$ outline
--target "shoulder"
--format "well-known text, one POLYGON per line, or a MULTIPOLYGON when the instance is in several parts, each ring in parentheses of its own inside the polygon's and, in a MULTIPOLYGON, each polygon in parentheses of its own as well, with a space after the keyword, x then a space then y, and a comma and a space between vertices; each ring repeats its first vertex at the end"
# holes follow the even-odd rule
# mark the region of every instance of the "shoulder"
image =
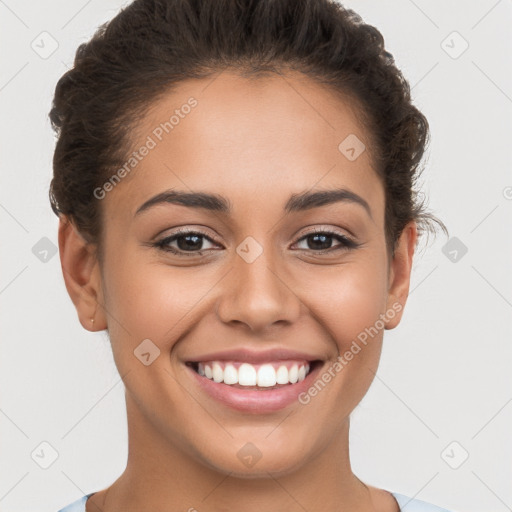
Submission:
POLYGON ((397 501, 401 510, 408 512, 456 512, 454 511, 448 511, 448 510, 426 502, 408 497, 398 493, 391 492, 392 495, 397 501))
POLYGON ((84 512, 86 511, 85 504, 87 500, 93 493, 84 496, 71 503, 58 511, 59 512, 84 512))

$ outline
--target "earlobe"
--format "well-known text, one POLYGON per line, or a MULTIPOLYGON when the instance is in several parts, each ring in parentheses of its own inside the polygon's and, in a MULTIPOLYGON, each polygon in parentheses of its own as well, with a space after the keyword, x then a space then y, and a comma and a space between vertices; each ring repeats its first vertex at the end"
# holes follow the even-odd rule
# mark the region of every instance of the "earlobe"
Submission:
POLYGON ((410 221, 403 230, 399 239, 391 265, 387 304, 385 329, 389 330, 395 328, 400 322, 409 293, 410 281, 413 259, 417 238, 417 229, 416 222, 410 221))
POLYGON ((95 246, 85 240, 70 220, 65 216, 61 214, 59 223, 58 238, 61 266, 67 291, 77 311, 80 323, 86 329, 92 331, 106 329, 106 321, 103 311, 103 298, 101 284, 101 278, 99 270, 99 263, 96 257, 95 246))

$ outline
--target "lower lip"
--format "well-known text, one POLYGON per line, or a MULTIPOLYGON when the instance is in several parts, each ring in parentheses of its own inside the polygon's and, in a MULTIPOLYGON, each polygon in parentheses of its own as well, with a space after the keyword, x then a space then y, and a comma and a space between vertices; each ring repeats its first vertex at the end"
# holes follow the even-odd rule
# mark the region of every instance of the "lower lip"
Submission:
POLYGON ((191 372, 202 390, 215 399, 233 409, 247 413, 259 414, 281 410, 293 403, 298 401, 299 395, 307 390, 311 385, 323 365, 316 365, 308 374, 304 380, 275 389, 245 390, 227 385, 223 383, 218 383, 198 374, 194 369, 187 365, 187 369, 191 372))

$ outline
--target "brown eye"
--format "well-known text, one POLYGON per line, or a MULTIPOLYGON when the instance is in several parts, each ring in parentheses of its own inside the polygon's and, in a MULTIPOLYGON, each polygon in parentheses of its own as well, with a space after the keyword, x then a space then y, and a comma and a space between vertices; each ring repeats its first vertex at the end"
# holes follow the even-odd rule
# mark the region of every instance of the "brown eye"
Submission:
POLYGON ((349 249, 357 247, 358 244, 344 235, 335 232, 325 231, 314 231, 314 232, 307 234, 300 239, 299 242, 304 241, 306 242, 306 247, 299 248, 301 249, 320 253, 334 251, 342 249, 349 249), (340 243, 332 248, 333 240, 334 239, 340 243))
POLYGON ((154 246, 162 250, 174 253, 180 256, 185 256, 201 254, 201 251, 211 249, 211 247, 205 247, 205 239, 210 243, 215 243, 212 239, 203 233, 196 231, 182 231, 166 237, 161 240, 156 242, 154 246), (177 246, 171 246, 175 241, 177 246))

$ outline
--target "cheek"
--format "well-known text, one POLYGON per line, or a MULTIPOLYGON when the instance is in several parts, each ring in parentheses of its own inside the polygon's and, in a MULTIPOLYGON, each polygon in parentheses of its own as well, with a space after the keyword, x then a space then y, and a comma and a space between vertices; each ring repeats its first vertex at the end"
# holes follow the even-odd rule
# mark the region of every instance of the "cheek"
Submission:
POLYGON ((381 354, 383 329, 381 315, 385 312, 386 302, 386 275, 381 267, 382 263, 376 259, 360 260, 332 269, 308 283, 308 307, 326 335, 331 338, 331 344, 336 352, 302 399, 301 403, 306 405, 309 415, 318 419, 318 425, 330 425, 329 429, 336 430, 343 420, 351 413, 367 392, 374 378, 381 354))
MULTIPOLYGON (((150 263, 134 258, 130 261, 125 258, 116 265, 111 265, 106 272, 108 295, 106 299, 106 308, 108 316, 109 333, 115 358, 122 368, 134 364, 133 351, 145 340, 149 339, 158 347, 162 354, 170 351, 176 341, 190 325, 190 321, 195 312, 203 309, 203 302, 213 284, 206 278, 202 278, 200 272, 192 267, 188 268, 174 269, 161 263, 150 263)), ((161 357, 157 365, 163 361, 161 357)))
POLYGON ((308 292, 308 307, 313 310, 324 328, 328 330, 336 343, 340 354, 349 349, 353 340, 364 339, 364 334, 373 328, 382 329, 382 323, 379 319, 386 306, 387 295, 385 273, 378 264, 371 261, 359 261, 351 265, 341 266, 319 278, 319 276, 307 286, 308 292))

